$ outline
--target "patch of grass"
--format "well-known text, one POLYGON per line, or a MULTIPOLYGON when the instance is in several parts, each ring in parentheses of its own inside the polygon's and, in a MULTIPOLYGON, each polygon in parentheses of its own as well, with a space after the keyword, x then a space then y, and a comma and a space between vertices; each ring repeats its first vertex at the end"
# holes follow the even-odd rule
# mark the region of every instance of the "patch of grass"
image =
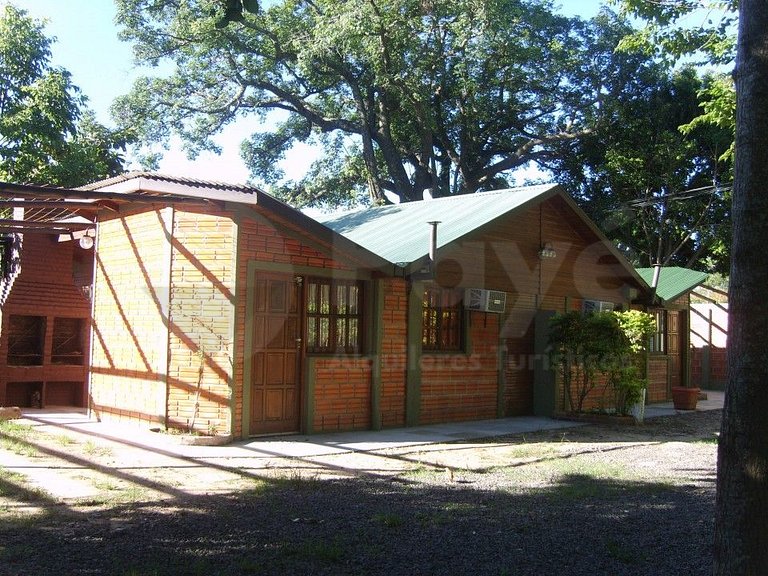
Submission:
POLYGON ((698 439, 693 442, 694 444, 698 444, 717 445, 719 440, 720 439, 716 436, 712 436, 714 437, 700 438, 698 439))
POLYGON ((510 458, 519 459, 540 459, 549 458, 557 454, 557 451, 555 447, 549 444, 522 444, 510 447, 508 454, 510 458))
POLYGON ((65 434, 59 434, 54 437, 57 444, 64 446, 70 446, 77 443, 77 441, 69 436, 65 434))
POLYGON ((446 476, 445 469, 421 464, 414 468, 405 472, 401 477, 409 480, 423 482, 433 482, 445 479, 446 476))
POLYGON ((403 518, 399 515, 394 513, 384 513, 375 515, 373 519, 378 523, 382 524, 388 528, 395 528, 401 526, 404 522, 403 518))
POLYGON ((291 546, 286 550, 289 554, 294 555, 301 559, 308 561, 325 564, 333 564, 338 563, 344 558, 344 550, 338 538, 331 542, 317 539, 311 539, 296 545, 291 546))
POLYGON ((276 487, 292 490, 315 490, 321 480, 319 476, 316 472, 306 473, 296 469, 291 469, 285 476, 276 476, 273 482, 276 487))
POLYGON ((643 556, 640 550, 635 547, 629 546, 624 543, 618 542, 614 540, 609 540, 606 544, 606 552, 613 558, 624 564, 636 564, 643 556))
POLYGON ((38 451, 31 441, 34 431, 34 427, 11 420, 0 421, 0 447, 22 456, 34 456, 38 455, 38 451))
POLYGON ((99 480, 94 482, 94 486, 99 490, 106 491, 114 491, 119 489, 119 485, 111 480, 108 479, 104 480, 99 480))
POLYGON ((48 494, 43 490, 39 488, 30 486, 27 477, 21 474, 9 471, 0 467, 0 497, 4 497, 11 498, 18 501, 35 502, 43 501, 48 499, 48 494))
POLYGON ((88 440, 83 446, 83 451, 87 454, 91 456, 110 456, 113 452, 111 448, 106 446, 101 446, 97 444, 91 440, 88 440))

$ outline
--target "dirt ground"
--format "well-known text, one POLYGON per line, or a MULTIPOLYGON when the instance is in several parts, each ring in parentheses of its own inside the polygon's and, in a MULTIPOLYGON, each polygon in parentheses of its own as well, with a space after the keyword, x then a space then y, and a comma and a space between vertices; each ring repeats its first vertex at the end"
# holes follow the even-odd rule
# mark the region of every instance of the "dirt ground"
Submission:
POLYGON ((702 574, 711 564, 709 545, 720 410, 648 419, 643 426, 592 425, 473 441, 385 449, 366 453, 326 454, 296 458, 273 456, 229 456, 226 448, 209 448, 195 457, 161 449, 148 451, 129 443, 87 436, 60 429, 43 431, 7 422, 0 429, 0 574, 381 574, 702 574), (691 544, 671 544, 685 534, 697 536, 691 544))

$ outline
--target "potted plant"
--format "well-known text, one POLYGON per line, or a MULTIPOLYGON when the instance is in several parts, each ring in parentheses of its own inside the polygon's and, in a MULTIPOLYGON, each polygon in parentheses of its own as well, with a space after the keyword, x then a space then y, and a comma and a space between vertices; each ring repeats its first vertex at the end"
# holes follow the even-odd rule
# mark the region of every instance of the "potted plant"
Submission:
POLYGON ((674 408, 677 410, 695 410, 696 408, 700 390, 699 388, 685 387, 672 387, 671 391, 672 395, 674 408))

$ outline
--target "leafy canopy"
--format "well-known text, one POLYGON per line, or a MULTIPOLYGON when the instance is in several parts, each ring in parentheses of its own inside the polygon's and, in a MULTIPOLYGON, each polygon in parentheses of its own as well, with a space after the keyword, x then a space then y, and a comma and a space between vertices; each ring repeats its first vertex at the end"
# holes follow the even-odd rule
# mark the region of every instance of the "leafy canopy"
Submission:
POLYGON ((120 153, 128 139, 125 133, 111 131, 98 123, 93 115, 85 109, 86 99, 72 83, 70 75, 66 70, 51 65, 51 39, 45 35, 43 24, 27 16, 26 12, 7 4, 0 9, 0 180, 74 186, 123 171, 120 153))
POLYGON ((229 3, 210 0, 117 0, 122 35, 133 42, 140 63, 173 65, 171 75, 140 79, 129 94, 117 101, 113 111, 122 125, 136 126, 144 143, 166 143, 172 134, 180 135, 190 154, 217 149, 211 137, 236 118, 278 119, 272 128, 257 130, 242 146, 242 153, 255 179, 272 187, 272 191, 295 204, 347 204, 366 198, 381 203, 389 192, 405 200, 421 199, 425 190, 436 196, 503 187, 511 170, 549 158, 557 143, 575 139, 592 130, 599 114, 600 80, 615 59, 613 46, 594 41, 599 30, 586 22, 555 15, 548 0, 279 0, 257 11, 239 10, 234 18, 227 17, 229 3), (319 145, 323 151, 304 179, 286 183, 280 162, 290 148, 301 141, 319 145))

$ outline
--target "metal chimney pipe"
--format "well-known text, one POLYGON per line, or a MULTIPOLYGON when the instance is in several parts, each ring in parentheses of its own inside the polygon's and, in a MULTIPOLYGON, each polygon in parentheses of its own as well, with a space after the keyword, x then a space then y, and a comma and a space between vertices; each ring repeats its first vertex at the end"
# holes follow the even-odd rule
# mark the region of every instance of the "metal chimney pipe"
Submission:
POLYGON ((430 269, 433 270, 433 266, 436 260, 437 240, 437 228, 441 221, 430 221, 426 222, 431 226, 431 234, 429 248, 429 259, 430 269))

